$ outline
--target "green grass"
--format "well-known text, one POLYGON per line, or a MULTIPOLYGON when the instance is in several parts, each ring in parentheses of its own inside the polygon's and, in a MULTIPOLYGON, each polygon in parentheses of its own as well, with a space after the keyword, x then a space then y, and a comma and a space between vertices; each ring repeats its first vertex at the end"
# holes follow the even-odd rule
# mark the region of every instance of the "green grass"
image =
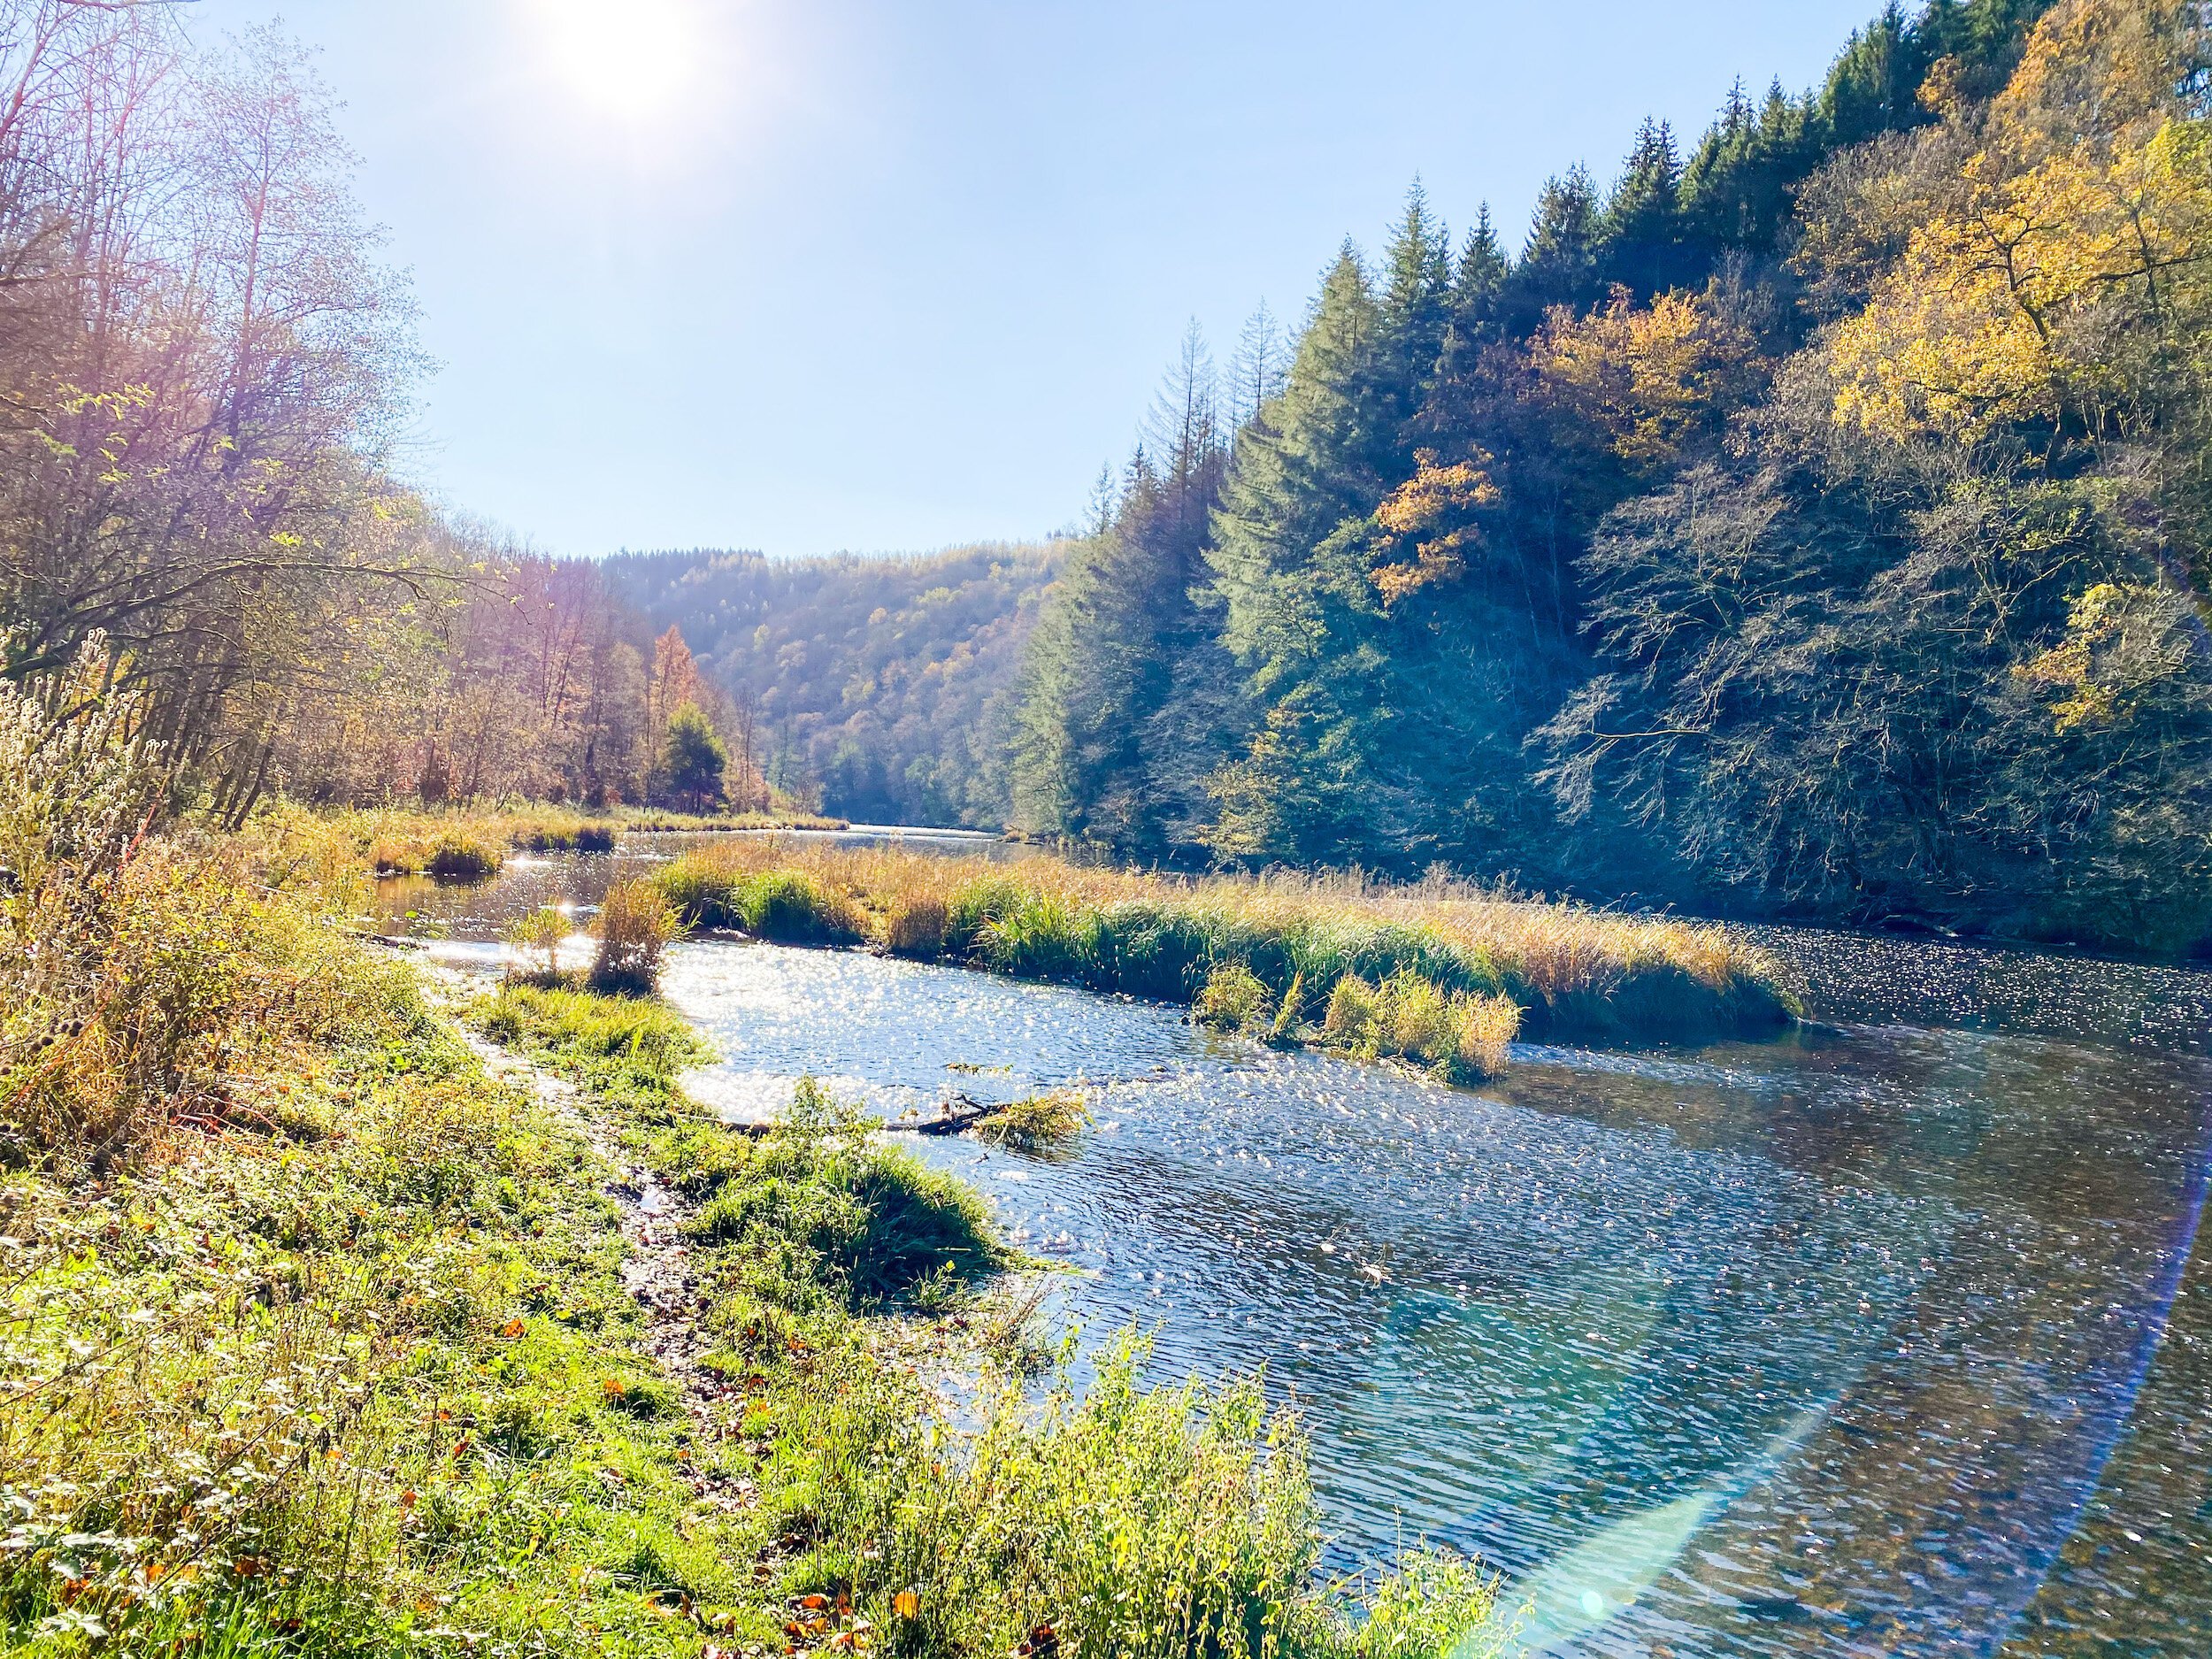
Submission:
POLYGON ((557 1651, 695 1655, 699 1640, 648 1607, 654 1594, 734 1612, 756 1604, 742 1536, 694 1510, 691 1435, 664 1380, 634 1345, 638 1313, 618 1275, 623 1252, 600 1167, 579 1139, 518 1091, 492 1084, 453 1036, 424 1016, 379 1044, 338 1048, 292 1081, 294 1133, 193 1143, 96 1193, 67 1193, 19 1175, 5 1193, 24 1250, 4 1312, 16 1339, 0 1415, 0 1470, 19 1531, 0 1563, 0 1626, 12 1652, 351 1653, 452 1652, 472 1641, 557 1651))
POLYGON ((1057 1382, 1039 1413, 1013 1370, 985 1387, 973 1446, 957 1446, 916 1375, 917 1340, 930 1366, 980 1363, 950 1332, 989 1325, 975 1282, 1012 1259, 973 1192, 883 1141, 856 1113, 803 1082, 781 1129, 757 1140, 700 1119, 674 1083, 688 1052, 655 1005, 510 987, 479 1007, 479 1023, 584 1082, 660 1176, 697 1205, 686 1227, 715 1348, 705 1360, 745 1395, 730 1434, 760 1495, 746 1523, 787 1639, 809 1648, 859 1631, 885 1653, 991 1656, 1017 1652, 1044 1625, 1067 1650, 1195 1658, 1441 1656, 1490 1609, 1493 1585, 1470 1566, 1422 1555, 1362 1594, 1317 1578, 1321 1539, 1295 1418, 1270 1410, 1256 1382, 1147 1387, 1143 1344, 1126 1338, 1102 1356, 1096 1382, 1082 1394, 1057 1382), (902 1325, 881 1316, 912 1309, 902 1325))

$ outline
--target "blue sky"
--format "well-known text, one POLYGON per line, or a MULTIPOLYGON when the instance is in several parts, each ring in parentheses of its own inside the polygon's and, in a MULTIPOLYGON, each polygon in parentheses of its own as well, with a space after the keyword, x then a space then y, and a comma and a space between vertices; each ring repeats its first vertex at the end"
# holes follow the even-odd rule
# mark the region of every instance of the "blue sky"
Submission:
POLYGON ((1379 246, 1415 174, 1455 229, 1486 200, 1517 242, 1544 176, 1583 158, 1606 180, 1647 111, 1694 135, 1736 79, 1809 86, 1876 0, 1368 0, 1360 4, 1272 0, 196 0, 191 27, 210 33, 282 17, 342 98, 365 199, 414 280, 438 373, 427 384, 410 471, 444 504, 565 555, 677 546, 751 547, 791 555, 1038 537, 1078 518, 1102 461, 1120 461, 1188 319, 1197 318, 1223 360, 1257 303, 1293 321, 1343 236, 1379 246))

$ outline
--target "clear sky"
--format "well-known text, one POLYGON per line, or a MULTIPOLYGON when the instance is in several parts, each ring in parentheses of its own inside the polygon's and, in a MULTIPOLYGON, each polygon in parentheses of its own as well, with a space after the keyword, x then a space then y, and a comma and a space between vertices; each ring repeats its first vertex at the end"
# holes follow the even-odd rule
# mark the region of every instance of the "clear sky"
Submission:
POLYGON ((558 554, 692 546, 762 548, 774 554, 906 549, 1041 535, 1078 519, 1102 462, 1120 461, 1188 319, 1197 318, 1223 360, 1257 303, 1294 321, 1343 236, 1378 247, 1416 173, 1455 230, 1486 200, 1517 243, 1543 178, 1581 158, 1606 182, 1646 112, 1694 137, 1734 81, 1809 86, 1877 0, 196 0, 192 27, 211 33, 282 17, 342 98, 365 203, 414 278, 438 374, 427 385, 411 472, 443 503, 558 554))

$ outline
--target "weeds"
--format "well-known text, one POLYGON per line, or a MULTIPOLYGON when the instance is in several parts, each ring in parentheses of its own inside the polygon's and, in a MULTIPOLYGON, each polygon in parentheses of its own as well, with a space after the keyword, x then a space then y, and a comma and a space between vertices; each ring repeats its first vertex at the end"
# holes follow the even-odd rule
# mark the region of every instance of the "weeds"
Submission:
POLYGON ((643 882, 622 882, 609 888, 591 927, 597 948, 588 977, 590 987, 605 995, 648 995, 657 988, 664 951, 677 931, 677 914, 657 888, 643 882))
POLYGON ((656 878, 684 918, 810 943, 865 942, 891 954, 1190 1004, 1204 1024, 1289 1044, 1323 1034, 1307 1025, 1310 1006, 1326 1007, 1348 980, 1387 1002, 1388 1019, 1338 1046, 1408 1056, 1450 1076, 1492 1075, 1517 1034, 1603 1041, 1691 1041, 1775 1033, 1795 1018, 1801 1007, 1784 969, 1726 928, 1520 899, 1438 879, 1412 887, 1374 887, 1358 877, 1179 879, 1071 865, 1042 856, 1009 864, 895 851, 804 849, 764 841, 711 848, 680 857, 656 878), (779 895, 773 928, 746 920, 756 894, 779 895))
POLYGON ((973 1130, 978 1139, 1014 1150, 1035 1154, 1050 1152, 1066 1147, 1093 1121, 1089 1106, 1080 1090, 1064 1089, 1027 1096, 994 1110, 973 1130))

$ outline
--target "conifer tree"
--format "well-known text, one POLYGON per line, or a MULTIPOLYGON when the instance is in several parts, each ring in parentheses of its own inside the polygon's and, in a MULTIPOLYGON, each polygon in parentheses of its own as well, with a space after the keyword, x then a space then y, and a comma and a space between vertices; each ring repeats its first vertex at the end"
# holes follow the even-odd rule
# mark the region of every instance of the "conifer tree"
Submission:
POLYGON ((1599 199, 1587 169, 1578 164, 1563 175, 1548 180, 1540 192, 1528 241, 1507 285, 1508 314, 1514 333, 1531 333, 1548 309, 1556 304, 1579 309, 1595 301, 1603 291, 1598 268, 1598 244, 1601 227, 1599 199))
POLYGON ((1599 261, 1607 281, 1624 285, 1640 298, 1687 284, 1694 275, 1686 254, 1680 197, 1682 170, 1671 127, 1647 118, 1641 125, 1623 173, 1608 201, 1603 218, 1599 261))
POLYGON ((1171 852, 1170 825, 1187 811, 1181 804, 1191 789, 1174 776, 1178 750, 1162 742, 1162 730, 1184 719, 1175 700, 1196 688, 1178 680, 1178 665, 1203 654, 1212 630, 1199 618, 1190 589, 1203 573, 1202 553, 1224 464, 1212 361, 1194 322, 1115 496, 1110 520, 1075 551, 1032 641, 1021 687, 1013 781, 1017 820, 1033 832, 1160 856, 1171 852))

